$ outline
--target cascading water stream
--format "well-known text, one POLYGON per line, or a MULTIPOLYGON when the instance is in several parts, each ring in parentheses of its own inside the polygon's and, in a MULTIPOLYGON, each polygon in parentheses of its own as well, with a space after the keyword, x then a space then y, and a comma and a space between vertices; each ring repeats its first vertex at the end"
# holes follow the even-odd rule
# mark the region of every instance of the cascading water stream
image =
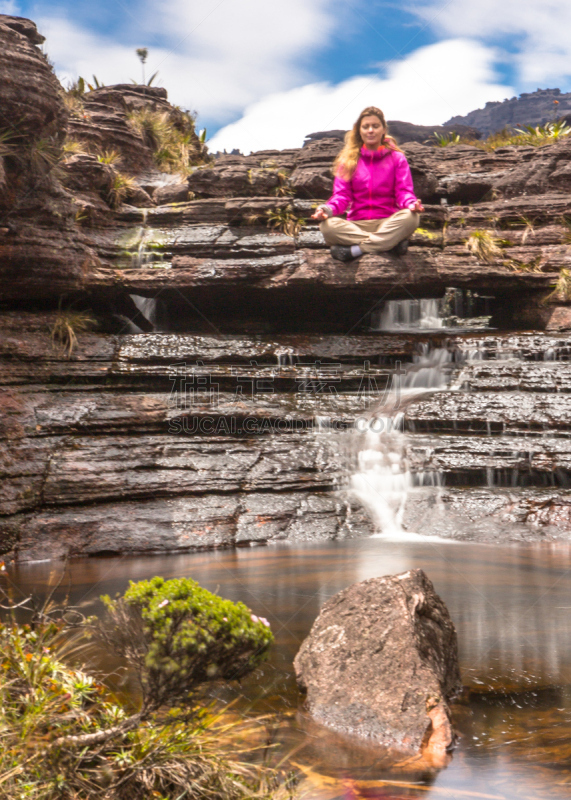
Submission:
POLYGON ((387 331, 431 329, 438 329, 444 327, 444 322, 439 313, 439 301, 435 299, 422 299, 418 300, 393 300, 386 302, 381 310, 373 312, 371 319, 371 326, 372 330, 387 331))
POLYGON ((350 483, 351 490, 371 514, 377 531, 376 535, 391 538, 419 538, 415 535, 405 534, 402 527, 402 518, 407 496, 411 489, 418 486, 440 486, 440 475, 434 472, 411 473, 406 454, 407 437, 403 430, 404 414, 407 405, 422 395, 445 388, 449 385, 449 373, 448 366, 452 360, 452 353, 445 348, 436 348, 416 357, 412 366, 403 374, 393 376, 393 384, 389 394, 369 418, 361 417, 356 426, 364 438, 359 444, 356 458, 357 466, 350 483))
MULTIPOLYGON (((433 472, 411 473, 406 454, 406 435, 403 430, 404 414, 407 405, 421 395, 445 388, 449 385, 449 368, 453 354, 447 347, 432 348, 421 342, 419 355, 415 356, 412 365, 403 372, 399 370, 393 377, 391 391, 369 417, 358 420, 356 427, 363 437, 357 449, 356 468, 350 480, 351 491, 370 512, 379 536, 394 538, 411 538, 403 532, 402 519, 408 493, 414 486, 439 486, 440 474, 433 472)), ((380 313, 379 326, 383 330, 442 328, 437 299, 416 301, 389 301, 380 313)))

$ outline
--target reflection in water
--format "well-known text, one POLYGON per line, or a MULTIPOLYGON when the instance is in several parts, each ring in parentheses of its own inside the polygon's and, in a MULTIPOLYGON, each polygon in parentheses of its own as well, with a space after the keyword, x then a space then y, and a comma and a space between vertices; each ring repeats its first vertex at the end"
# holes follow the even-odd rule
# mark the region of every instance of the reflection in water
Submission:
MULTIPOLYGON (((571 547, 562 543, 505 547, 432 543, 401 543, 371 539, 295 546, 281 545, 202 554, 151 558, 95 559, 77 562, 72 567, 72 601, 83 605, 87 612, 100 594, 125 590, 129 578, 136 580, 158 574, 166 578, 188 576, 224 596, 245 602, 257 613, 270 619, 277 640, 269 661, 241 687, 242 695, 255 711, 274 710, 286 715, 277 735, 284 752, 301 745, 294 760, 332 775, 372 782, 389 778, 406 782, 421 781, 424 791, 409 789, 403 794, 386 785, 384 797, 461 797, 534 798, 571 797, 571 547), (293 658, 323 603, 340 589, 366 578, 405 571, 417 567, 424 568, 448 607, 458 631, 463 682, 472 689, 469 702, 456 705, 453 713, 462 738, 449 767, 438 774, 389 772, 379 751, 355 746, 312 725, 297 711, 300 701, 292 670, 293 658)), ((23 592, 47 586, 50 565, 34 564, 17 567, 13 576, 23 592)), ((354 796, 375 796, 370 786, 354 796)), ((311 797, 318 800, 326 796, 317 787, 311 797)), ((227 699, 232 693, 224 690, 219 696, 227 699)))

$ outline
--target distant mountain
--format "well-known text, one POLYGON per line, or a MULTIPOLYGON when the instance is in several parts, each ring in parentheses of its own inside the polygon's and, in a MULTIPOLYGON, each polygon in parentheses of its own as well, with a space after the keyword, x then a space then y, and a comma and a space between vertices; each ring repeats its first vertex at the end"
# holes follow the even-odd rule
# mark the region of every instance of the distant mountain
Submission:
MULTIPOLYGON (((443 126, 424 126, 402 121, 390 120, 387 122, 389 133, 401 144, 408 142, 434 142, 434 132, 443 135, 455 132, 466 138, 476 139, 480 138, 480 132, 475 127, 458 124, 454 127, 449 125, 443 126)), ((331 138, 343 140, 346 132, 342 130, 332 130, 312 133, 306 136, 305 146, 313 141, 326 138, 331 138)))
POLYGON ((553 120, 563 118, 571 118, 571 93, 561 93, 560 89, 539 89, 532 93, 523 93, 518 97, 513 97, 502 102, 487 102, 484 108, 472 111, 464 116, 456 116, 447 121, 445 126, 466 125, 475 127, 485 136, 500 130, 507 126, 512 127, 519 125, 541 125, 553 120))

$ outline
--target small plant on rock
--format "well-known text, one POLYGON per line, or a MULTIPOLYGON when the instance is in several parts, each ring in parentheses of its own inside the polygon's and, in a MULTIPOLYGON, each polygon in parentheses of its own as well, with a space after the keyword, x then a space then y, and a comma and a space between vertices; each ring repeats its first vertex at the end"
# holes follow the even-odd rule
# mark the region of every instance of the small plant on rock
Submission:
POLYGON ((276 208, 266 212, 268 219, 268 227, 279 230, 289 236, 295 237, 299 232, 302 226, 306 223, 305 219, 296 216, 292 206, 289 205, 284 208, 276 208))
POLYGON ((571 244, 571 219, 564 216, 561 219, 561 223, 564 227, 564 233, 562 239, 562 244, 571 244))
POLYGON ((65 159, 65 157, 77 154, 84 154, 88 152, 86 145, 78 140, 72 139, 66 139, 62 146, 62 151, 65 159))
POLYGON ((0 131, 0 158, 7 157, 15 155, 16 151, 16 147, 11 142, 14 137, 13 132, 9 130, 0 131))
POLYGON ((153 151, 155 163, 163 170, 172 173, 189 174, 192 165, 202 161, 205 148, 195 135, 193 115, 180 109, 175 109, 176 114, 175 118, 168 112, 161 112, 145 107, 129 113, 128 118, 131 125, 141 136, 148 147, 153 151))
POLYGON ((28 164, 33 174, 41 177, 45 176, 57 167, 63 155, 62 147, 53 137, 42 137, 32 141, 26 148, 24 152, 24 157, 28 164))
POLYGON ((542 272, 543 261, 543 257, 540 255, 528 262, 519 261, 512 259, 506 263, 508 267, 517 272, 528 272, 537 273, 542 272))
POLYGON ((104 150, 101 154, 97 156, 97 160, 101 163, 106 164, 113 166, 121 165, 123 159, 121 155, 118 151, 114 150, 104 150))
POLYGON ((466 249, 480 261, 487 263, 491 263, 501 255, 501 249, 493 235, 488 230, 477 229, 471 233, 466 243, 466 249))
POLYGON ((289 178, 288 172, 284 170, 280 170, 277 174, 278 182, 278 186, 273 189, 273 195, 280 197, 291 197, 295 194, 293 187, 290 186, 288 178, 289 178))
POLYGON ((552 292, 547 295, 543 300, 544 303, 553 302, 558 302, 567 303, 571 302, 571 270, 567 269, 560 269, 559 277, 552 292))
POLYGON ((63 347, 64 352, 70 359, 74 350, 78 343, 77 334, 91 330, 96 325, 96 321, 89 313, 85 312, 68 310, 64 311, 60 309, 52 326, 51 331, 52 341, 60 343, 63 347))
POLYGON ((459 134, 452 132, 444 134, 439 134, 438 132, 434 132, 434 136, 436 145, 440 147, 444 147, 452 145, 456 145, 461 143, 461 139, 459 134))
POLYGON ((115 209, 119 208, 122 203, 127 199, 131 191, 135 186, 135 179, 120 172, 116 172, 107 194, 107 199, 110 206, 115 209))

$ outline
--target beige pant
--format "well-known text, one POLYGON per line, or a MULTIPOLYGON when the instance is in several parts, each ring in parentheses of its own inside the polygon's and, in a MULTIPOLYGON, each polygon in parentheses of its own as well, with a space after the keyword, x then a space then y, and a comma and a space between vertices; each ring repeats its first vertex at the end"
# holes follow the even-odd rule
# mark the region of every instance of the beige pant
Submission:
POLYGON ((351 221, 338 217, 330 217, 320 223, 320 229, 327 245, 359 245, 364 253, 375 253, 388 251, 397 245, 401 241, 409 237, 419 225, 421 215, 408 209, 403 209, 384 219, 351 221))

